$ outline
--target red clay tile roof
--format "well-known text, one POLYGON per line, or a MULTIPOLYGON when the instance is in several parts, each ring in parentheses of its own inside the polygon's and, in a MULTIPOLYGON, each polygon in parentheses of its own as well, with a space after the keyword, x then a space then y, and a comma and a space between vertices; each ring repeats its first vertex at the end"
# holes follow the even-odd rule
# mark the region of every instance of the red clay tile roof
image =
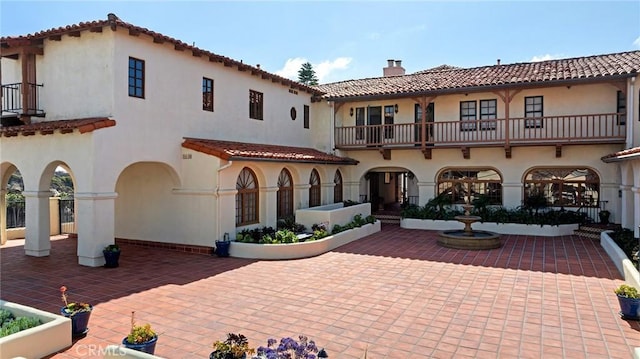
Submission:
POLYGON ((604 156, 601 159, 602 161, 607 162, 614 162, 634 158, 640 158, 640 147, 636 147, 624 150, 604 156))
POLYGON ((76 37, 82 31, 102 32, 102 27, 108 27, 115 31, 118 28, 128 29, 129 35, 136 36, 140 34, 150 35, 155 43, 163 43, 165 42, 173 44, 175 49, 181 51, 191 51, 194 56, 201 56, 206 57, 212 62, 222 63, 229 67, 234 66, 240 71, 247 71, 253 75, 269 81, 281 83, 286 86, 304 91, 318 96, 323 94, 315 88, 307 86, 295 81, 270 73, 259 68, 245 64, 241 61, 237 61, 199 48, 188 44, 174 38, 122 21, 114 14, 108 14, 107 20, 101 20, 86 22, 45 30, 32 34, 9 37, 0 37, 0 47, 3 49, 13 46, 19 46, 37 43, 47 38, 59 40, 61 35, 70 34, 76 34, 76 37))
POLYGON ((50 121, 44 121, 25 125, 5 127, 0 127, 0 136, 9 137, 21 135, 26 136, 34 135, 38 133, 44 135, 53 134, 56 130, 63 134, 71 133, 77 129, 81 133, 87 133, 102 128, 115 126, 117 121, 104 117, 99 117, 97 118, 90 118, 50 121))
POLYGON ((352 80, 320 85, 315 88, 326 93, 324 97, 331 100, 354 98, 371 98, 394 97, 423 94, 432 94, 471 91, 485 91, 489 88, 500 88, 529 86, 533 84, 558 83, 566 84, 589 81, 631 77, 640 71, 640 51, 627 52, 593 56, 525 63, 505 64, 472 68, 450 69, 444 66, 418 73, 406 75, 352 80))
POLYGON ((356 165, 359 162, 351 158, 341 157, 325 153, 315 149, 309 148, 274 145, 245 143, 205 139, 185 138, 182 147, 203 153, 215 156, 225 160, 261 160, 289 162, 329 164, 356 165))

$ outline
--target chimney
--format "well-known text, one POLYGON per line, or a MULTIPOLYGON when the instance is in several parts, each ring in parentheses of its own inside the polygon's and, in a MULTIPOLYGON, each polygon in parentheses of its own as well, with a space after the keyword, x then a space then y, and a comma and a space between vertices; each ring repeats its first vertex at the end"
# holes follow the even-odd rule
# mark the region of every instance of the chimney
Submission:
POLYGON ((497 65, 500 65, 501 64, 501 60, 499 59, 497 59, 497 65))
POLYGON ((402 60, 397 60, 389 59, 388 62, 388 66, 384 68, 383 69, 383 75, 384 77, 405 75, 405 70, 401 65, 402 60))

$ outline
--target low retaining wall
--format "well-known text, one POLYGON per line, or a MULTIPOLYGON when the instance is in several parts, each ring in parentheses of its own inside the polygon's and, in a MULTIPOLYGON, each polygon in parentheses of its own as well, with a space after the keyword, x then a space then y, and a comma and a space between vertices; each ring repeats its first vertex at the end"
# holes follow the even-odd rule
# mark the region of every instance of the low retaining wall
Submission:
POLYGON ((377 221, 372 224, 368 224, 314 241, 286 244, 256 244, 231 241, 229 252, 230 256, 240 258, 264 259, 273 260, 296 259, 316 256, 329 251, 358 239, 368 236, 381 230, 381 222, 377 221))
MULTIPOLYGON (((536 225, 518 224, 512 223, 476 222, 472 224, 472 229, 477 230, 489 231, 501 234, 523 235, 542 236, 557 236, 572 235, 574 231, 579 228, 579 224, 566 224, 557 226, 543 225, 545 226, 536 225)), ((443 230, 464 229, 464 224, 454 220, 427 220, 423 219, 403 218, 400 224, 402 228, 411 229, 434 230, 440 231, 443 230)))
POLYGON ((50 313, 15 303, 0 300, 0 308, 8 310, 16 317, 26 316, 39 318, 43 324, 5 337, 0 338, 0 359, 6 359, 19 357, 30 358, 42 358, 72 345, 71 326, 71 320, 62 316, 50 313))
POLYGON ((359 214, 364 218, 371 215, 371 203, 365 203, 344 207, 343 203, 336 203, 333 204, 296 210, 295 222, 304 225, 309 231, 314 224, 325 224, 328 231, 330 231, 337 224, 342 226, 352 221, 354 216, 359 214))
POLYGON ((600 244, 615 264, 619 272, 623 277, 626 283, 627 284, 636 288, 640 289, 640 273, 635 267, 632 262, 613 240, 609 235, 610 231, 601 233, 601 237, 600 244))

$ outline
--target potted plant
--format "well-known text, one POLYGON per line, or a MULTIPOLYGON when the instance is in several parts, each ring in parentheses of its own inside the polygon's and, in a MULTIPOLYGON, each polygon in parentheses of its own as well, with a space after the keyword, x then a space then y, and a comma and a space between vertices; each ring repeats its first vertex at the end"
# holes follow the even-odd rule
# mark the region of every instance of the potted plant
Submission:
POLYGON ((119 266, 119 259, 121 251, 117 244, 110 244, 103 249, 103 253, 105 261, 104 267, 109 268, 115 268, 119 266))
POLYGON ((623 319, 628 320, 640 320, 640 294, 637 289, 637 288, 624 284, 615 289, 614 291, 617 296, 620 305, 621 311, 620 313, 623 319))
POLYGON ((602 210, 599 213, 600 224, 609 224, 610 211, 606 210, 602 210))
POLYGON ((300 335, 298 341, 295 340, 289 337, 281 339, 279 344, 275 338, 268 339, 266 347, 260 346, 257 350, 257 355, 252 359, 275 359, 298 358, 328 358, 326 351, 318 348, 313 340, 309 340, 306 336, 300 335))
POLYGON ((209 359, 242 359, 247 358, 247 354, 252 354, 256 351, 253 348, 249 347, 247 338, 241 334, 227 333, 227 340, 221 341, 219 340, 213 343, 214 351, 210 353, 209 359))
POLYGON ((156 332, 152 330, 151 325, 148 323, 144 325, 135 325, 135 311, 131 311, 131 328, 129 334, 122 340, 122 344, 127 348, 150 354, 154 354, 155 348, 158 338, 158 336, 156 332))
POLYGON ((90 304, 81 302, 69 302, 67 295, 67 286, 60 286, 61 297, 64 304, 60 311, 61 315, 71 319, 72 327, 72 336, 77 337, 85 335, 88 331, 88 324, 92 310, 92 306, 90 304))

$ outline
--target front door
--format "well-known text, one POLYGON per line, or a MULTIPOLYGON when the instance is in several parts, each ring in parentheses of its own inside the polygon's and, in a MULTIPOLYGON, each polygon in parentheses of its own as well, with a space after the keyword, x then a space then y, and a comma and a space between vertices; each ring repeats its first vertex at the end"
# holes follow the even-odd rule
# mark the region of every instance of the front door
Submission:
POLYGON ((379 186, 380 180, 379 180, 381 173, 369 172, 369 184, 371 207, 372 212, 377 211, 378 207, 380 203, 380 197, 379 186))
MULTIPOLYGON (((422 118, 422 110, 420 105, 416 103, 415 108, 415 124, 416 122, 414 137, 416 142, 416 146, 421 146, 422 134, 421 128, 422 118)), ((427 142, 432 142, 434 115, 434 103, 432 102, 427 106, 426 115, 426 126, 427 142)))
POLYGON ((367 125, 369 126, 367 129, 367 145, 377 145, 381 144, 382 112, 381 106, 373 107, 369 106, 368 109, 368 121, 367 125))

